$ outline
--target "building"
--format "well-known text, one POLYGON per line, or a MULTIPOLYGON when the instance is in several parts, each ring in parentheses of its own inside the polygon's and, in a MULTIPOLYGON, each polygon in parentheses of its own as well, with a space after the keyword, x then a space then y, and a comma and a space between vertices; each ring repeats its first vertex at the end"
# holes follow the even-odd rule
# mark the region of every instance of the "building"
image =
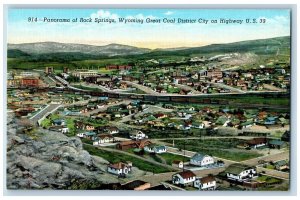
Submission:
POLYGON ((110 70, 130 70, 133 68, 131 66, 127 65, 110 65, 105 67, 107 68, 105 69, 110 70))
POLYGON ((146 152, 153 153, 162 154, 160 153, 165 153, 167 150, 166 146, 162 145, 158 146, 150 144, 150 145, 145 146, 144 149, 146 152))
POLYGON ((197 177, 195 181, 194 182, 194 187, 198 188, 200 190, 215 190, 216 188, 216 180, 214 176, 210 175, 205 177, 199 178, 197 177))
POLYGON ((235 163, 231 165, 227 167, 227 168, 225 171, 227 178, 227 179, 236 181, 240 181, 240 182, 244 180, 251 179, 255 176, 257 175, 256 169, 257 168, 246 165, 238 163, 235 163))
POLYGON ((130 135, 130 138, 134 140, 140 140, 148 138, 148 136, 144 133, 141 131, 135 131, 137 130, 133 131, 130 135))
POLYGON ((284 170, 289 169, 289 164, 287 160, 281 160, 274 163, 274 165, 276 170, 284 170))
POLYGON ((25 77, 20 80, 20 85, 24 87, 38 87, 39 85, 40 80, 36 77, 25 77))
POLYGON ((271 140, 268 142, 268 146, 271 148, 273 148, 280 149, 286 147, 286 143, 284 141, 278 140, 271 140))
POLYGON ((69 72, 69 68, 67 67, 63 67, 63 73, 64 73, 68 74, 69 72))
POLYGON ((46 75, 47 74, 51 74, 54 73, 54 68, 52 67, 46 67, 45 70, 46 75))
POLYGON ((66 124, 64 119, 56 119, 52 121, 52 124, 55 126, 65 126, 66 124))
POLYGON ((116 127, 108 127, 107 130, 109 134, 115 134, 119 133, 119 129, 116 127))
POLYGON ((131 172, 132 164, 133 163, 126 164, 128 163, 119 162, 114 164, 109 164, 107 169, 109 173, 117 175, 125 175, 131 172))
POLYGON ((254 138, 251 140, 247 141, 247 144, 251 147, 255 149, 261 147, 266 146, 267 144, 267 139, 265 138, 254 138))
POLYGON ((114 138, 109 134, 100 134, 94 139, 93 144, 94 145, 98 145, 106 143, 110 143, 114 141, 114 138))
POLYGON ((193 172, 188 170, 189 171, 185 171, 178 173, 174 174, 172 177, 172 183, 176 185, 186 186, 187 185, 193 185, 194 180, 195 182, 196 176, 193 172))
POLYGON ((209 156, 210 155, 205 155, 198 153, 196 153, 190 160, 190 164, 198 166, 206 166, 214 164, 214 160, 213 157, 209 156))
POLYGON ((172 162, 172 166, 174 167, 183 168, 184 166, 184 165, 183 161, 175 160, 172 162))
POLYGON ((126 150, 132 148, 138 148, 142 149, 146 146, 152 143, 148 140, 139 140, 137 141, 125 141, 118 143, 116 147, 121 150, 126 150))
POLYGON ((71 74, 74 76, 79 78, 80 80, 85 78, 88 77, 96 77, 98 74, 99 73, 95 70, 78 70, 80 71, 75 71, 71 74))

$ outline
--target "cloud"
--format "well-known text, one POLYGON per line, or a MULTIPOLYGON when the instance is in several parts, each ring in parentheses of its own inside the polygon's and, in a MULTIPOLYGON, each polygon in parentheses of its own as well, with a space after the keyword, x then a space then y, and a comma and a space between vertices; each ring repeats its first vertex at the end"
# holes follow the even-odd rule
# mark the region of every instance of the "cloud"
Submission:
POLYGON ((165 15, 171 15, 175 12, 169 11, 168 11, 163 14, 165 15))
POLYGON ((103 10, 99 10, 95 13, 92 13, 91 16, 91 18, 108 18, 113 19, 117 19, 120 17, 116 14, 112 13, 108 11, 103 10))
POLYGON ((135 18, 139 19, 143 19, 144 20, 148 18, 155 19, 156 17, 152 15, 145 16, 142 14, 138 14, 134 16, 129 15, 131 16, 127 16, 124 18, 129 19, 135 19, 135 18))

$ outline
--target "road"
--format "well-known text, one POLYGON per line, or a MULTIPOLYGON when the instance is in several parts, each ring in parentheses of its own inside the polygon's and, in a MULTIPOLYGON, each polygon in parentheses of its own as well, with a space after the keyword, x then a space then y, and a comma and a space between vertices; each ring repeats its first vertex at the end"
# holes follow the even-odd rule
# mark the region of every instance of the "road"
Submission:
POLYGON ((120 81, 126 83, 129 85, 131 85, 137 88, 142 91, 143 91, 148 94, 155 95, 160 95, 160 93, 156 92, 150 88, 136 83, 128 81, 120 81))
POLYGON ((232 91, 240 93, 245 94, 246 92, 237 88, 232 87, 221 83, 217 83, 209 82, 211 85, 216 87, 228 89, 232 91))
POLYGON ((109 107, 115 106, 123 104, 128 104, 132 101, 128 100, 124 100, 116 103, 111 103, 113 104, 106 105, 100 108, 92 110, 88 112, 81 114, 84 116, 92 116, 90 115, 96 114, 100 112, 106 111, 109 107))
POLYGON ((48 105, 43 109, 35 115, 30 118, 30 120, 31 120, 33 124, 37 124, 38 121, 44 117, 47 113, 51 113, 58 109, 58 108, 62 106, 61 104, 50 104, 48 105))

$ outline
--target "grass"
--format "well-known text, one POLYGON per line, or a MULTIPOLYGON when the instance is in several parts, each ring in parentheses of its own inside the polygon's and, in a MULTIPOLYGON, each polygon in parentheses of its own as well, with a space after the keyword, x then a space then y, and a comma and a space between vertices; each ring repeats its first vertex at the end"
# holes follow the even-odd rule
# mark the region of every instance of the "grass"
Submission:
MULTIPOLYGON (((188 140, 184 141, 180 140, 176 141, 175 146, 179 148, 180 149, 184 149, 188 150, 193 151, 218 157, 225 159, 236 161, 243 161, 261 156, 263 155, 258 153, 245 150, 240 150, 235 148, 236 146, 241 140, 233 139, 212 139, 208 140, 188 140)), ((170 143, 171 141, 166 140, 166 142, 170 143)))
POLYGON ((87 87, 80 84, 81 85, 78 84, 74 84, 73 87, 75 87, 79 89, 87 90, 92 91, 97 91, 101 92, 102 90, 98 88, 94 87, 87 87))
POLYGON ((122 162, 131 161, 135 167, 139 168, 140 170, 149 171, 147 172, 159 173, 170 172, 170 170, 161 166, 155 165, 151 163, 145 161, 131 156, 120 153, 114 152, 110 152, 108 149, 107 151, 105 150, 99 149, 95 147, 85 144, 83 144, 83 148, 89 152, 92 155, 98 156, 103 158, 107 160, 111 163, 122 162))
POLYGON ((265 182, 269 184, 279 183, 283 181, 280 179, 268 176, 263 175, 261 176, 260 176, 255 180, 265 182))
POLYGON ((165 158, 165 160, 168 165, 172 165, 172 162, 175 160, 179 160, 184 162, 188 162, 190 159, 187 157, 183 157, 185 156, 178 155, 167 153, 162 153, 164 154, 159 154, 159 156, 163 158, 164 160, 165 158))

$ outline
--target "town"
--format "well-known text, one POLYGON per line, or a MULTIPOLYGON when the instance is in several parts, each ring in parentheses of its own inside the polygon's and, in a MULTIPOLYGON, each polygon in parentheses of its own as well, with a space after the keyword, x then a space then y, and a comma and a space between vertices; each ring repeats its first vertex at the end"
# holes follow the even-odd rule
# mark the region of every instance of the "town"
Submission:
MULTIPOLYGON (((164 61, 151 59, 133 64, 111 64, 100 66, 70 68, 62 65, 58 67, 49 66, 35 69, 9 69, 7 76, 7 108, 22 124, 24 133, 33 134, 39 132, 61 134, 80 139, 85 150, 91 154, 107 160, 106 172, 118 178, 118 183, 106 186, 110 189, 143 190, 287 190, 289 186, 289 170, 290 114, 289 108, 290 66, 288 60, 277 60, 272 57, 263 65, 242 67, 237 64, 223 64, 224 60, 241 56, 234 54, 216 55, 212 57, 193 57, 178 61, 164 61)), ((55 156, 53 160, 57 162, 63 157, 55 156)))

